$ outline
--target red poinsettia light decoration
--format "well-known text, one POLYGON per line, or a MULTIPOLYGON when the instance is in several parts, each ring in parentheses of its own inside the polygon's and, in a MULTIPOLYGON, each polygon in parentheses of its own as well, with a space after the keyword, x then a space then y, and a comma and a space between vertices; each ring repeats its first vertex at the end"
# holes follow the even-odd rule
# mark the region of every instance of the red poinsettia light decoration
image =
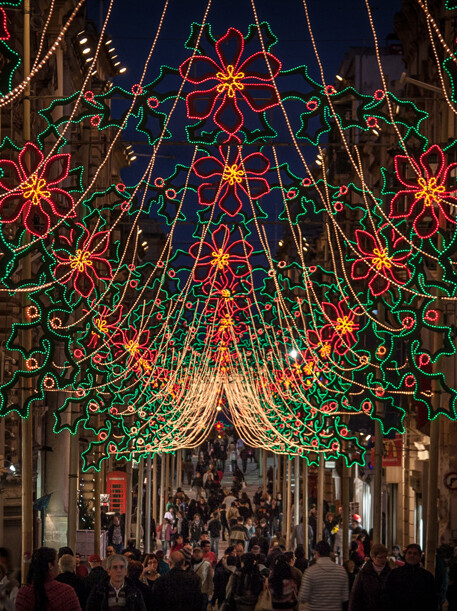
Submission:
POLYGON ((229 281, 230 277, 239 278, 247 276, 249 272, 248 258, 253 253, 253 247, 248 243, 242 239, 230 242, 230 231, 226 225, 221 225, 212 233, 211 242, 204 241, 202 244, 199 242, 192 244, 189 250, 190 255, 197 260, 195 266, 193 276, 195 282, 211 283, 217 274, 225 278, 224 282, 229 281))
POLYGON ((446 164, 444 153, 439 146, 434 145, 421 155, 418 163, 410 157, 399 155, 395 157, 395 167, 398 180, 406 188, 396 193, 391 202, 390 217, 395 219, 402 218, 413 220, 414 230, 419 237, 425 239, 430 237, 437 232, 440 224, 440 216, 455 224, 455 219, 449 213, 449 207, 457 208, 457 183, 454 174, 457 168, 457 163, 446 164))
POLYGON ((212 156, 203 157, 197 160, 193 167, 195 174, 201 178, 210 180, 201 184, 198 188, 198 198, 201 205, 212 205, 218 202, 221 209, 230 216, 234 216, 242 209, 241 193, 248 198, 255 200, 270 192, 270 188, 266 179, 262 177, 269 169, 270 165, 269 160, 261 153, 252 153, 242 160, 239 149, 235 158, 229 161, 222 147, 219 148, 222 160, 212 156))
POLYGON ((7 21, 7 16, 6 12, 4 8, 0 8, 0 40, 4 41, 9 40, 10 36, 10 34, 8 30, 7 21))
POLYGON ((326 302, 321 303, 324 316, 328 323, 324 326, 329 328, 329 333, 332 334, 332 343, 334 352, 339 355, 343 355, 356 343, 357 339, 355 333, 359 330, 360 326, 356 320, 356 313, 348 308, 346 300, 342 300, 337 304, 326 302))
POLYGON ((30 233, 39 237, 43 237, 49 232, 52 216, 63 218, 72 218, 76 215, 73 197, 64 190, 57 186, 67 178, 70 166, 70 154, 57 154, 44 161, 44 154, 32 143, 28 142, 18 155, 18 165, 10 160, 0 160, 0 170, 3 174, 0 178, 0 188, 9 192, 0 197, 0 222, 11 223, 15 221, 22 215, 24 225, 30 233))
POLYGON ((333 340, 334 334, 331 325, 324 325, 323 327, 317 330, 307 330, 307 336, 308 342, 312 352, 315 354, 320 361, 326 361, 333 358, 333 340))
POLYGON ((353 261, 351 275, 354 280, 365 280, 370 278, 368 285, 373 296, 380 296, 388 290, 392 281, 398 285, 404 285, 411 277, 410 271, 405 263, 411 255, 411 247, 407 240, 400 235, 392 228, 385 225, 377 231, 374 236, 364 230, 356 230, 357 249, 364 257, 353 261), (385 234, 389 235, 389 239, 385 238, 385 234))
POLYGON ((235 309, 226 308, 217 312, 215 316, 210 318, 208 329, 208 337, 217 342, 223 342, 224 345, 228 345, 232 342, 237 342, 247 330, 247 326, 240 316, 241 312, 235 309))
POLYGON ((226 133, 233 134, 240 130, 244 122, 243 115, 239 107, 239 101, 246 102, 251 110, 260 113, 280 103, 275 87, 270 82, 280 73, 281 63, 276 57, 269 53, 256 52, 241 63, 241 57, 244 50, 244 38, 238 30, 230 27, 226 34, 216 42, 215 46, 218 57, 218 62, 206 56, 197 56, 187 59, 179 68, 180 76, 196 86, 209 82, 212 86, 208 89, 199 89, 188 94, 186 100, 188 118, 202 120, 208 118, 217 106, 214 116, 214 123, 226 133))
POLYGON ((76 226, 82 229, 82 234, 79 239, 75 237, 76 231, 72 228, 69 239, 65 235, 60 235, 61 242, 68 244, 68 251, 60 248, 54 251, 54 255, 59 261, 54 273, 57 280, 61 283, 72 283, 74 288, 82 297, 87 298, 92 294, 97 280, 111 281, 112 277, 112 270, 110 262, 102 256, 107 252, 109 244, 109 232, 105 231, 92 233, 80 223, 76 223, 76 226))
POLYGON ((127 331, 123 330, 116 333, 113 338, 113 348, 115 361, 125 363, 127 368, 134 371, 139 375, 146 375, 151 374, 156 357, 156 353, 149 348, 151 342, 149 330, 140 331, 131 326, 127 331))

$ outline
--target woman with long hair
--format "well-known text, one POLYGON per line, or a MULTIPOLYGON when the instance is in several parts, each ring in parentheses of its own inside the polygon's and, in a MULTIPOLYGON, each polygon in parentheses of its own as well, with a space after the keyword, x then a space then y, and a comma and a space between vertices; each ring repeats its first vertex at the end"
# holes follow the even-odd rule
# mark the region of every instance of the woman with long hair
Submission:
POLYGON ((55 549, 46 547, 41 547, 33 553, 28 574, 27 585, 20 588, 17 595, 16 602, 16 611, 63 611, 81 611, 80 604, 74 589, 69 585, 56 581, 54 577, 58 574, 57 553, 55 549))
POLYGON ((252 553, 246 553, 241 556, 241 567, 231 576, 227 585, 226 596, 226 608, 232 611, 253 611, 258 600, 259 596, 263 589, 264 579, 260 573, 257 563, 257 557, 252 553))
POLYGON ((297 590, 296 584, 293 578, 290 565, 284 556, 280 554, 275 561, 268 581, 268 584, 271 595, 272 609, 280 609, 284 611, 295 611, 298 609, 297 590))

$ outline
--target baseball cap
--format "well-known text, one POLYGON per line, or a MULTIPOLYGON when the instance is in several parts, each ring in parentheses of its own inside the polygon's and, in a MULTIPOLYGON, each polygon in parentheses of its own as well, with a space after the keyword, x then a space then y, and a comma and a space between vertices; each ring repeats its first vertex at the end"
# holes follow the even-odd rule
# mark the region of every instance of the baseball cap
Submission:
POLYGON ((101 559, 99 555, 97 554, 91 554, 88 558, 88 562, 101 562, 101 559))
POLYGON ((361 520, 361 519, 360 515, 356 514, 353 514, 353 520, 358 521, 356 522, 360 522, 361 520))

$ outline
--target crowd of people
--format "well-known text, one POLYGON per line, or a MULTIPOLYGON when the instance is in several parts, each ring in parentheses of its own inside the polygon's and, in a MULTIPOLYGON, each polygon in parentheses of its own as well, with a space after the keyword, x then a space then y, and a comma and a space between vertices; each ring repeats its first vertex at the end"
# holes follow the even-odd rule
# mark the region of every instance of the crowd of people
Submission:
POLYGON ((181 488, 168 496, 163 517, 154 529, 153 552, 143 554, 131 538, 124 547, 121 519, 116 515, 108 529, 108 543, 104 560, 96 554, 89 556, 87 568, 70 548, 53 549, 44 547, 35 551, 32 557, 26 586, 20 587, 11 575, 6 552, 0 554, 0 609, 24 611, 121 611, 260 611, 272 609, 295 611, 304 608, 310 611, 380 611, 398 609, 404 611, 438 611, 448 594, 449 611, 457 610, 453 595, 453 576, 443 592, 442 581, 424 569, 421 547, 413 543, 404 550, 396 549, 390 554, 384 545, 371 541, 367 532, 362 529, 359 515, 352 515, 350 558, 342 564, 341 511, 331 514, 326 506, 323 516, 323 539, 316 542, 318 517, 312 502, 307 522, 310 546, 306 552, 303 546, 303 524, 297 526, 291 538, 293 549, 288 549, 283 535, 281 495, 272 496, 271 477, 266 489, 259 487, 250 499, 244 483, 249 461, 256 467, 256 454, 239 440, 228 440, 226 444, 217 440, 204 446, 199 453, 187 493, 181 488), (225 462, 228 458, 231 477, 230 485, 225 485, 225 462))

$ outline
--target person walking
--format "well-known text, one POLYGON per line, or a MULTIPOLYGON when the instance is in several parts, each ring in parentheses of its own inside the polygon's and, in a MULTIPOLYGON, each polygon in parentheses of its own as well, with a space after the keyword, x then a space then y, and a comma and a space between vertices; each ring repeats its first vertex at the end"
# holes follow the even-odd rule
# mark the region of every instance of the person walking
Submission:
POLYGON ((16 598, 19 584, 15 579, 9 577, 7 571, 7 567, 0 562, 0 611, 14 611, 16 598))
POLYGON ((231 545, 235 545, 240 542, 244 545, 249 539, 246 527, 244 527, 243 519, 240 515, 237 520, 237 521, 230 529, 229 537, 231 545))
POLYGON ((82 609, 85 608, 87 597, 87 589, 85 579, 76 574, 76 561, 75 557, 69 554, 65 554, 59 559, 58 564, 60 572, 56 577, 56 581, 70 585, 75 590, 82 609))
POLYGON ((210 541, 206 540, 201 541, 202 558, 208 562, 213 570, 214 570, 217 563, 217 558, 214 552, 212 551, 211 550, 211 546, 210 541))
POLYGON ((201 580, 194 572, 187 570, 189 566, 185 555, 181 551, 171 553, 170 558, 170 570, 167 574, 160 578, 152 591, 153 599, 153 604, 151 608, 155 611, 202 611, 203 598, 201 592, 201 580))
POLYGON ((107 534, 107 541, 108 545, 113 546, 116 554, 121 554, 123 547, 123 538, 122 527, 119 515, 114 515, 112 523, 108 529, 107 534))
POLYGON ((219 518, 219 512, 215 511, 212 515, 212 519, 208 522, 208 530, 210 537, 211 548, 217 559, 218 555, 218 550, 220 538, 222 527, 221 522, 219 518))
POLYGON ((438 608, 438 598, 435 586, 434 576, 420 565, 422 553, 421 547, 417 544, 413 543, 407 546, 404 557, 405 561, 405 565, 392 571, 387 580, 386 586, 387 598, 387 608, 392 609, 401 609, 401 611, 436 611, 438 608))
POLYGON ((81 611, 81 607, 75 591, 71 586, 59 582, 55 580, 58 570, 57 559, 57 553, 55 549, 46 547, 41 547, 33 553, 31 561, 27 580, 28 585, 21 587, 17 593, 15 611, 54 611, 81 611))
POLYGON ((295 611, 297 607, 297 586, 292 573, 292 569, 286 556, 280 554, 275 561, 268 581, 268 585, 271 595, 272 609, 280 609, 284 611, 295 611))
MULTIPOLYGON (((125 611, 146 611, 146 607, 141 592, 131 581, 127 579, 128 559, 124 556, 115 554, 108 557, 106 568, 109 578, 107 582, 102 582, 97 586, 93 588, 88 598, 85 611, 108 611, 112 609, 125 609, 125 611)), ((64 606, 60 609, 67 611, 64 606)))
POLYGON ((237 466, 237 456, 236 451, 233 447, 230 452, 230 464, 231 472, 234 473, 237 466))
POLYGON ((304 574, 300 588, 298 598, 300 603, 309 603, 309 611, 341 611, 343 604, 347 602, 349 598, 348 579, 347 573, 343 567, 335 564, 329 557, 331 550, 329 545, 324 541, 319 541, 315 547, 315 553, 316 563, 307 569, 304 574))
POLYGON ((392 570, 387 563, 387 558, 388 550, 383 544, 373 544, 370 554, 370 560, 367 561, 357 575, 354 585, 351 591, 349 606, 349 611, 382 611, 387 608, 386 593, 386 586, 387 580, 392 570))
POLYGON ((171 523, 169 519, 164 519, 161 530, 161 534, 160 538, 162 543, 162 550, 166 556, 168 550, 170 549, 173 542, 173 538, 176 533, 176 530, 171 523))
POLYGON ((243 474, 245 474, 247 469, 248 453, 248 451, 246 447, 243 447, 240 451, 240 458, 242 462, 242 468, 243 474))
POLYGON ((259 596, 263 589, 264 579, 261 575, 258 568, 256 556, 252 553, 246 553, 241 556, 240 563, 240 568, 235 571, 228 581, 226 594, 227 608, 234 611, 253 611, 257 603, 259 596))
POLYGON ((209 562, 203 559, 201 548, 197 546, 193 548, 192 557, 192 570, 201 579, 201 591, 203 598, 202 609, 206 610, 209 601, 212 597, 214 588, 213 583, 213 571, 209 562))
POLYGON ((100 582, 108 580, 108 574, 102 566, 102 562, 100 556, 97 554, 91 554, 88 558, 88 562, 91 569, 88 576, 84 579, 87 592, 88 594, 93 587, 99 584, 100 582))
POLYGON ((233 546, 227 547, 221 560, 217 564, 214 571, 213 584, 214 590, 213 597, 211 602, 214 607, 217 602, 218 609, 220 609, 226 597, 226 590, 229 579, 236 569, 236 558, 233 546))
POLYGON ((198 513, 196 513, 191 523, 190 528, 190 542, 192 546, 198 545, 200 541, 203 530, 203 524, 198 513))
POLYGON ((155 587, 157 583, 161 576, 158 570, 158 560, 156 555, 152 553, 153 554, 146 554, 143 563, 143 570, 140 578, 145 585, 151 590, 155 587))

